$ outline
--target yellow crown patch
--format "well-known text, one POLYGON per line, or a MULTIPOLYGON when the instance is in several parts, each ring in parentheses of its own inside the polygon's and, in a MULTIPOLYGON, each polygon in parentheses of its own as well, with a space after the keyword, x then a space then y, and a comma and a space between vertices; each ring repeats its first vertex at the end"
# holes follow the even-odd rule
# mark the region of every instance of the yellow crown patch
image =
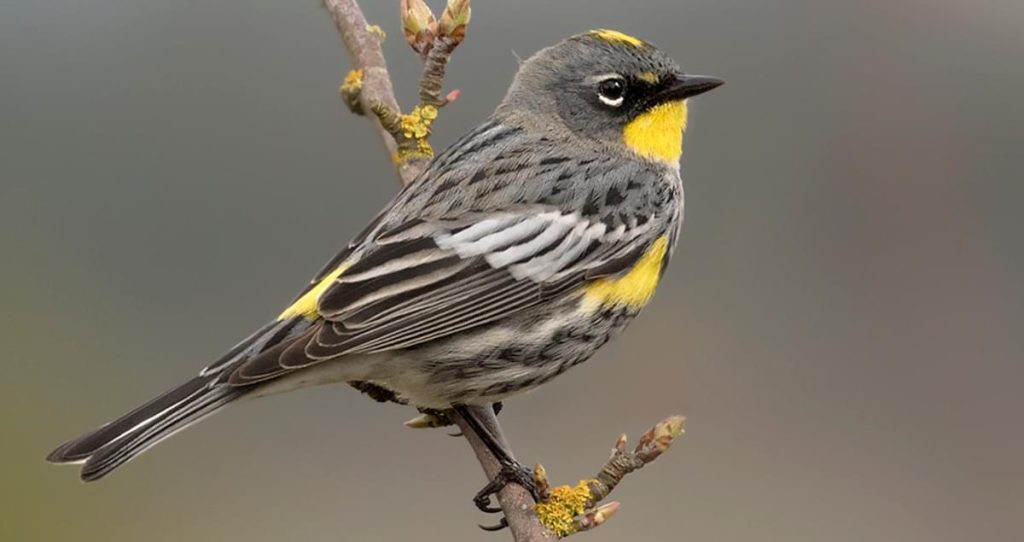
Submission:
POLYGON ((617 43, 622 43, 637 47, 642 47, 646 45, 642 40, 618 31, 606 29, 597 29, 590 32, 591 35, 608 42, 617 43))

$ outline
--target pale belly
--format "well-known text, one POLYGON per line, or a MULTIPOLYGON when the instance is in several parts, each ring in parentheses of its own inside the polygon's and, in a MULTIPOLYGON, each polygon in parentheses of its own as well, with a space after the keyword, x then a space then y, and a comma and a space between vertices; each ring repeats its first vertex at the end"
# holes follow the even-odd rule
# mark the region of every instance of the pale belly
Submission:
POLYGON ((452 404, 486 404, 528 391, 550 380, 589 358, 634 318, 639 311, 625 307, 586 307, 578 297, 555 306, 529 312, 484 328, 421 347, 398 352, 374 368, 371 381, 393 391, 413 405, 432 408, 446 408, 452 404))

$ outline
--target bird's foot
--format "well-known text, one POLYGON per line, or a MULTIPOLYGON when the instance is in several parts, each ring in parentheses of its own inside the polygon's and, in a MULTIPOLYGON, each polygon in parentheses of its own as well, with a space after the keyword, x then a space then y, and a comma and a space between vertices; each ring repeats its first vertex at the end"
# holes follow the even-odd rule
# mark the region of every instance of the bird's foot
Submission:
MULTIPOLYGON (((502 512, 501 507, 493 504, 493 497, 510 483, 518 484, 530 493, 535 502, 539 502, 543 499, 539 490, 532 470, 525 467, 519 463, 514 462, 502 462, 502 467, 495 477, 486 484, 474 497, 473 501, 477 508, 486 513, 497 513, 502 512)), ((496 531, 508 526, 507 519, 503 517, 498 525, 488 526, 480 525, 483 530, 496 531)))

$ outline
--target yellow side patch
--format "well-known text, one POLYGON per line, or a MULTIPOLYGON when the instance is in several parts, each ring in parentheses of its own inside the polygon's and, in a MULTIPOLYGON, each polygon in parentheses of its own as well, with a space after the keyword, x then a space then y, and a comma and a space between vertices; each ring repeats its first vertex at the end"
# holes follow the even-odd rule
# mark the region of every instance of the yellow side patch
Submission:
POLYGON ((637 38, 618 31, 606 29, 597 29, 590 32, 591 35, 608 42, 617 43, 623 43, 637 47, 642 47, 646 44, 637 38))
POLYGON ((349 266, 348 264, 341 264, 340 266, 327 275, 298 299, 278 316, 278 320, 283 320, 297 316, 302 316, 310 320, 314 320, 318 318, 317 305, 319 298, 349 266))
POLYGON ((687 107, 685 101, 680 100, 657 105, 638 116, 625 127, 623 134, 626 145, 638 154, 644 157, 663 161, 672 164, 677 164, 681 157, 683 145, 683 135, 687 122, 687 107))
POLYGON ((597 279, 585 287, 584 299, 587 304, 593 307, 609 305, 622 305, 632 308, 638 309, 647 304, 653 295, 660 278, 663 262, 668 250, 668 240, 666 236, 660 236, 627 274, 617 278, 607 278, 597 279))

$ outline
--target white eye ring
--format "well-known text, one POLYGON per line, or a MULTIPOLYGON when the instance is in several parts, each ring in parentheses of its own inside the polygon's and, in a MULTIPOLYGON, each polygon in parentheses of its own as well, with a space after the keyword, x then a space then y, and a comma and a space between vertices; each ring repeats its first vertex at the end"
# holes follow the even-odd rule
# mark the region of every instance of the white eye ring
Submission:
POLYGON ((619 96, 618 98, 612 99, 601 94, 597 95, 601 101, 605 104, 612 107, 617 107, 621 106, 624 101, 624 96, 619 96))
POLYGON ((627 88, 626 82, 621 76, 615 75, 611 75, 600 81, 597 86, 597 94, 602 103, 611 107, 618 107, 623 104, 627 88))

